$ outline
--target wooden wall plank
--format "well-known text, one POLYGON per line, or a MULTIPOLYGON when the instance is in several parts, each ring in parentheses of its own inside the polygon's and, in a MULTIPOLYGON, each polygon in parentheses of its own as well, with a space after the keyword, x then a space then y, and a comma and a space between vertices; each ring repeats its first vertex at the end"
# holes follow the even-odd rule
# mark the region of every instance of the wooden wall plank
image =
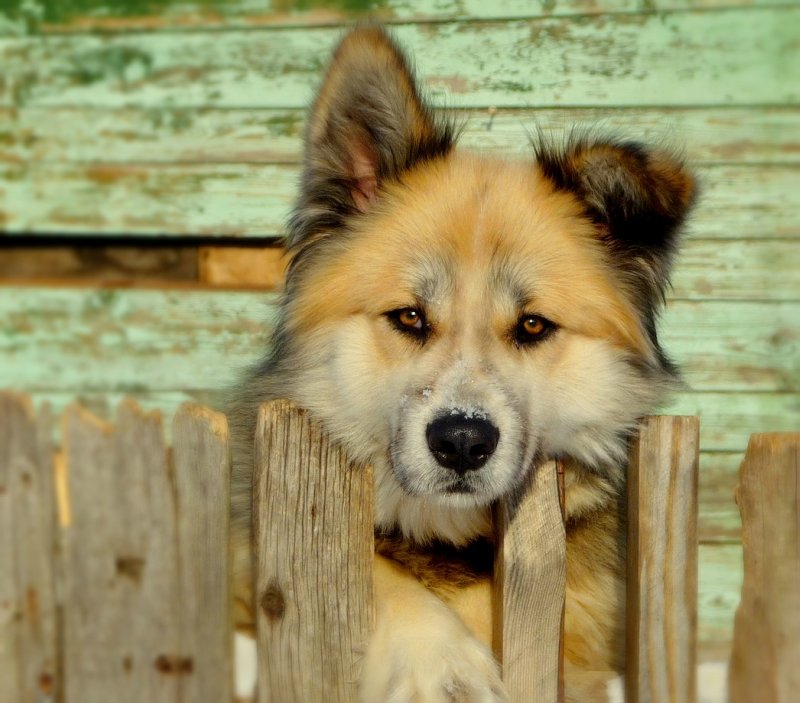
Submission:
POLYGON ((230 459, 227 421, 225 417, 202 406, 185 404, 177 412, 173 421, 173 462, 177 501, 177 530, 179 565, 179 589, 180 661, 191 667, 191 674, 180 677, 180 703, 229 703, 233 697, 232 624, 229 549, 229 501, 230 459))
POLYGON ((697 533, 699 425, 698 417, 661 417, 645 418, 631 449, 628 473, 628 556, 625 700, 631 703, 693 703, 696 699, 696 651, 698 543, 697 533))
MULTIPOLYGON (((800 100, 800 63, 791 59, 800 7, 744 9, 736 12, 689 12, 619 15, 609 22, 564 17, 496 23, 476 22, 400 26, 396 34, 416 59, 425 82, 437 102, 466 107, 554 105, 716 105, 795 104, 800 100)), ((341 29, 324 27, 290 30, 225 32, 147 33, 107 37, 87 36, 7 39, 0 44, 0 58, 6 73, 0 97, 1 105, 64 105, 106 107, 159 105, 298 108, 306 105, 320 77, 320 47, 333 46, 341 29)))
MULTIPOLYGON (((386 22, 422 22, 461 19, 500 19, 559 15, 639 12, 643 6, 640 0, 604 0, 588 3, 583 0, 557 0, 545 3, 532 3, 527 0, 499 0, 490 4, 479 0, 417 0, 413 3, 397 0, 379 0, 375 2, 336 3, 319 0, 304 3, 281 0, 264 0, 168 1, 158 14, 148 14, 145 7, 135 2, 112 2, 101 4, 92 1, 63 3, 59 0, 41 0, 37 5, 38 12, 23 9, 22 0, 7 0, 7 6, 0 14, 0 34, 36 33, 40 34, 61 33, 150 31, 228 27, 241 28, 326 25, 351 21, 367 16, 386 22)), ((666 11, 684 9, 688 7, 713 9, 730 7, 790 4, 794 0, 691 0, 650 0, 646 6, 649 10, 666 11)))
POLYGON ((562 637, 566 574, 566 541, 561 500, 557 462, 549 461, 535 468, 524 491, 500 503, 496 513, 495 528, 498 541, 494 572, 493 615, 493 650, 502 668, 503 681, 509 694, 510 703, 522 703, 533 700, 545 703, 559 703, 563 698, 562 637))
MULTIPOLYGON (((300 163, 305 110, 247 109, 182 109, 163 105, 151 108, 102 109, 69 107, 44 107, 0 108, 0 159, 11 162, 59 162, 106 164, 300 163)), ((572 129, 593 129, 657 144, 672 144, 683 148, 694 163, 715 164, 725 163, 800 164, 800 108, 790 106, 709 108, 688 106, 667 108, 543 108, 451 110, 466 125, 459 144, 488 153, 525 156, 530 154, 528 134, 540 131, 558 143, 572 129)))
POLYGON ((341 449, 329 443, 307 414, 285 401, 275 401, 261 407, 256 435, 254 494, 256 569, 257 635, 259 654, 257 700, 261 703, 305 703, 313 701, 348 703, 355 700, 359 661, 372 626, 373 494, 371 469, 349 465, 341 449))
MULTIPOLYGON (((233 383, 240 370, 259 359, 268 342, 267 333, 277 314, 273 296, 250 292, 221 292, 62 288, 0 287, 0 386, 19 386, 31 390, 89 392, 96 390, 143 392, 155 391, 221 389, 233 383)), ((723 392, 796 392, 800 386, 800 367, 798 363, 800 303, 740 303, 674 301, 667 311, 662 337, 666 349, 683 366, 685 380, 693 390, 723 392)))
POLYGON ((288 260, 285 250, 279 247, 257 248, 253 247, 202 247, 199 252, 199 277, 201 282, 216 286, 277 291, 282 289, 284 281, 284 273, 288 260))
POLYGON ((66 701, 177 701, 178 680, 184 669, 174 664, 179 654, 179 633, 175 613, 178 606, 174 495, 169 476, 159 414, 146 415, 128 401, 120 407, 117 430, 74 406, 64 416, 63 434, 73 521, 65 530, 62 566, 65 586, 64 631, 64 654, 65 697, 66 701))
POLYGON ((800 431, 792 434, 765 433, 751 437, 741 471, 737 498, 742 512, 744 559, 744 578, 741 603, 736 613, 731 664, 729 674, 730 703, 746 703, 757 700, 761 703, 789 703, 795 701, 800 693, 800 535, 800 431))
POLYGON ((36 246, 32 247, 6 246, 0 249, 0 282, 19 279, 42 278, 76 278, 86 281, 114 281, 117 285, 136 284, 142 281, 198 281, 198 247, 176 247, 166 246, 134 247, 124 246, 36 246))
MULTIPOLYGON (((145 236, 274 237, 284 232, 285 222, 295 199, 299 170, 296 165, 262 164, 161 165, 131 164, 92 165, 39 162, 17 165, 0 163, 0 232, 53 235, 80 234, 111 236, 145 236)), ((697 167, 703 192, 688 229, 690 237, 720 240, 754 238, 798 239, 800 232, 796 214, 800 206, 800 169, 790 166, 723 165, 697 167)))
POLYGON ((0 391, 0 699, 5 703, 48 703, 58 700, 61 688, 57 630, 55 563, 55 509, 49 419, 46 408, 36 417, 29 397, 0 391))

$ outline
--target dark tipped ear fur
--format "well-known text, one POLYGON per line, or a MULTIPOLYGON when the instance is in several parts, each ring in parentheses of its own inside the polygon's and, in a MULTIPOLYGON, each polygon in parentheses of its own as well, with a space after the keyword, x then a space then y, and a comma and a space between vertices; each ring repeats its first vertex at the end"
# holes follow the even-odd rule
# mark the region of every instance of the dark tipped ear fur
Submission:
POLYGON ((369 209, 371 201, 378 196, 383 183, 398 176, 419 161, 445 155, 454 143, 452 124, 437 121, 421 97, 406 57, 386 32, 375 25, 363 25, 347 34, 336 49, 310 113, 307 129, 304 168, 299 198, 290 222, 288 245, 296 250, 315 240, 344 226, 348 218, 369 209))
POLYGON ((585 206, 587 214, 598 226, 599 236, 609 249, 614 262, 632 285, 637 304, 646 316, 651 336, 656 344, 654 318, 668 286, 672 259, 677 248, 680 228, 695 199, 696 181, 681 159, 661 151, 648 149, 636 143, 581 137, 572 137, 564 148, 555 149, 541 141, 535 145, 537 160, 546 176, 560 189, 574 193, 585 206))

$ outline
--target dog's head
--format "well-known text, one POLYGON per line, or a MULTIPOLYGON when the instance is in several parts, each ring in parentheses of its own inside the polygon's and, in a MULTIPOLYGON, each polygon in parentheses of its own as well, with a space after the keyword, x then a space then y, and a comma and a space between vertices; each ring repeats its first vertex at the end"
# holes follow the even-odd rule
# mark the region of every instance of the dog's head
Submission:
POLYGON ((694 197, 694 180, 677 158, 636 144, 592 138, 574 139, 558 150, 540 143, 526 162, 455 152, 453 125, 436 118, 421 97, 403 54, 381 29, 365 26, 349 34, 338 47, 310 114, 303 180, 288 239, 292 254, 275 362, 294 399, 313 411, 356 458, 384 464, 381 480, 408 494, 455 506, 484 505, 517 487, 537 458, 564 454, 603 470, 621 458, 626 438, 639 417, 651 411, 674 372, 658 343, 655 321, 662 302, 680 226, 694 197))

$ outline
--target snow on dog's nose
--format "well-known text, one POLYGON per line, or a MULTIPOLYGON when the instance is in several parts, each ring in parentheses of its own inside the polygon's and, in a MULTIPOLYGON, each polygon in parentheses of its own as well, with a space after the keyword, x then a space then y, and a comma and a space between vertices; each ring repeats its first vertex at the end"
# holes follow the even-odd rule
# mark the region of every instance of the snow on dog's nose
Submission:
POLYGON ((487 419, 475 416, 468 416, 461 412, 442 416, 432 421, 426 429, 426 436, 429 449, 439 464, 463 476, 467 471, 477 470, 485 464, 496 448, 499 440, 499 430, 487 419))

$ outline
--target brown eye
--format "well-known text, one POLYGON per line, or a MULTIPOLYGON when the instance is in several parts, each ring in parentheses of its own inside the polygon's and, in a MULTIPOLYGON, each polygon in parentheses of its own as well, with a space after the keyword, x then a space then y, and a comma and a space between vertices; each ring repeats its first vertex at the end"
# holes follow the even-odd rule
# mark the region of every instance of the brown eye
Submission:
POLYGON ((515 330, 514 337, 515 342, 520 345, 534 343, 543 340, 555 330, 556 325, 544 317, 537 315, 524 315, 520 318, 515 330))
POLYGON ((420 339, 424 339, 427 335, 428 329, 424 314, 421 310, 416 308, 407 307, 391 311, 385 314, 387 317, 400 332, 413 336, 420 339))

